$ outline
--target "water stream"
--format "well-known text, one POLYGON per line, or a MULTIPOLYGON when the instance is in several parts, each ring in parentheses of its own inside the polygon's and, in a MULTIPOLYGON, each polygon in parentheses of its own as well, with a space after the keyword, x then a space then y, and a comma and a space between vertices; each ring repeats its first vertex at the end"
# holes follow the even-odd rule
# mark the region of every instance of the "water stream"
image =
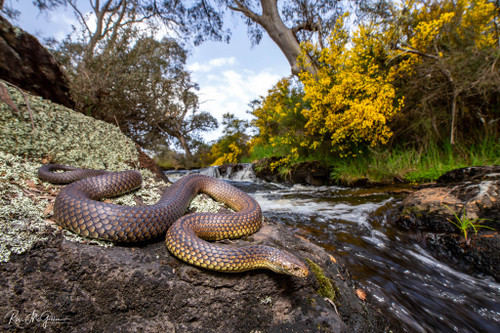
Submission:
MULTIPOLYGON (((456 270, 447 263, 436 258, 422 244, 417 235, 401 231, 391 225, 396 205, 403 197, 394 193, 391 188, 356 189, 331 186, 318 187, 295 185, 291 187, 257 180, 249 166, 235 173, 229 169, 223 176, 216 167, 194 171, 224 179, 255 197, 261 206, 265 216, 284 223, 296 233, 321 246, 334 257, 339 257, 345 263, 353 279, 385 309, 407 332, 500 332, 500 285, 490 277, 475 277, 456 270)), ((173 181, 188 171, 168 172, 167 176, 173 181)))

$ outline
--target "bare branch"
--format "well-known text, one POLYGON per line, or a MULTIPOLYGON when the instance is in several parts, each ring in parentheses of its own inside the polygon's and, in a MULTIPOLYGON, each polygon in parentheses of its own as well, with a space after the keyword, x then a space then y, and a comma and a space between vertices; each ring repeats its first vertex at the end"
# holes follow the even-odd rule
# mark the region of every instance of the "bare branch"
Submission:
POLYGON ((261 20, 262 20, 262 16, 257 14, 252 11, 241 2, 237 0, 233 0, 233 2, 238 6, 236 7, 229 5, 227 7, 234 11, 240 12, 251 20, 260 24, 261 20))

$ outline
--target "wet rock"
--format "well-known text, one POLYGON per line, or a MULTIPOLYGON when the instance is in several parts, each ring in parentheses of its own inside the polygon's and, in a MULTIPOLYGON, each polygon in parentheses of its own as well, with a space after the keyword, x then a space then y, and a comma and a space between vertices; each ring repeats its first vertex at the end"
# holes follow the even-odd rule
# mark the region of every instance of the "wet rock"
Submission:
POLYGON ((276 169, 271 167, 272 164, 280 161, 281 157, 271 157, 269 158, 265 158, 258 161, 254 164, 254 169, 257 177, 270 182, 281 182, 293 184, 300 184, 318 186, 326 185, 330 183, 329 174, 329 170, 316 161, 295 163, 287 173, 279 173, 276 169))
POLYGON ((237 163, 228 163, 218 166, 218 169, 221 175, 228 178, 233 174, 240 171, 244 170, 244 169, 246 165, 245 164, 237 163))
POLYGON ((468 244, 464 238, 457 234, 438 234, 430 233, 425 236, 426 245, 433 250, 435 254, 444 260, 450 262, 455 266, 468 273, 474 275, 479 275, 486 274, 491 276, 498 282, 500 282, 500 235, 496 232, 486 232, 476 235, 471 235, 471 240, 468 244))
POLYGON ((327 185, 329 182, 329 172, 327 168, 323 166, 317 161, 310 162, 303 162, 295 164, 290 171, 286 178, 288 178, 292 183, 297 184, 303 184, 317 186, 327 185))
POLYGON ((447 185, 452 183, 469 182, 475 182, 483 180, 500 180, 500 166, 482 166, 480 167, 469 167, 452 170, 444 174, 438 178, 437 183, 441 185, 443 184, 447 185))
POLYGON ((448 261, 459 263, 459 267, 467 267, 477 274, 488 274, 500 281, 500 168, 495 166, 464 168, 450 171, 439 178, 436 187, 421 189, 408 195, 402 202, 401 213, 395 223, 404 230, 423 231, 428 233, 425 237, 427 245, 433 249, 437 255, 448 255, 448 261), (488 228, 477 228, 477 236, 472 228, 468 231, 467 241, 460 231, 451 221, 459 223, 455 214, 464 222, 467 218, 475 225, 479 224, 488 228))
POLYGON ((0 296, 3 301, 0 305, 3 330, 18 330, 22 328, 41 331, 45 322, 47 331, 58 332, 120 332, 131 331, 154 332, 162 331, 219 332, 337 332, 384 332, 390 329, 386 317, 358 298, 351 283, 340 278, 343 268, 337 264, 319 247, 293 235, 277 223, 267 221, 257 234, 227 246, 239 246, 250 241, 284 247, 318 264, 324 272, 324 276, 336 287, 335 300, 327 300, 318 294, 320 279, 313 274, 304 279, 281 275, 268 271, 254 271, 238 274, 226 274, 209 271, 188 265, 171 256, 162 241, 136 246, 117 246, 106 248, 67 241, 55 234, 25 254, 13 257, 11 261, 0 265, 0 296), (34 315, 41 320, 30 322, 25 319, 34 315), (42 321, 43 316, 52 320, 42 321))
POLYGON ((0 16, 0 78, 28 91, 62 105, 70 108, 74 107, 74 102, 70 99, 68 80, 55 59, 39 42, 36 38, 20 29, 11 25, 6 19, 0 16))
POLYGON ((271 168, 271 164, 279 162, 280 157, 270 157, 268 158, 264 158, 259 160, 254 163, 254 168, 256 176, 260 179, 270 182, 274 182, 276 183, 283 182, 284 180, 279 173, 275 169, 271 168))

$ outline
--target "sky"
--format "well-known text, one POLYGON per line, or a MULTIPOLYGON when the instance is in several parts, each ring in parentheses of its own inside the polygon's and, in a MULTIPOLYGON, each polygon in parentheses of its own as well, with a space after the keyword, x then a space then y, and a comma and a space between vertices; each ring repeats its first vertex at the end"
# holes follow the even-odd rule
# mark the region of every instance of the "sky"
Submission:
MULTIPOLYGON (((235 114, 238 118, 251 119, 250 115, 245 112, 249 110, 248 104, 254 99, 266 95, 268 90, 281 78, 290 75, 290 67, 285 57, 271 39, 265 35, 260 44, 252 47, 250 40, 246 32, 246 26, 237 15, 227 15, 225 25, 232 30, 232 41, 228 44, 221 42, 206 42, 197 47, 193 47, 187 61, 187 68, 192 74, 193 81, 198 83, 200 88, 198 93, 201 103, 200 110, 210 112, 221 123, 223 113, 229 112, 235 114)), ((54 12, 40 14, 30 0, 11 1, 12 6, 21 12, 20 17, 13 23, 38 38, 43 43, 44 38, 52 37, 60 41, 72 30, 71 25, 79 25, 71 10, 62 8, 54 12)), ((222 134, 222 126, 217 130, 204 134, 204 138, 208 141, 217 139, 222 134)))

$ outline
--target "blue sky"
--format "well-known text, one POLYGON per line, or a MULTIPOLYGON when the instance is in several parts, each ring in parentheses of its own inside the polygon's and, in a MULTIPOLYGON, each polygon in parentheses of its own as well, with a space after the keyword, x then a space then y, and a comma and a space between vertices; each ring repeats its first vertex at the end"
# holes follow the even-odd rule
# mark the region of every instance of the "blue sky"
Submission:
MULTIPOLYGON (((219 42, 207 42, 193 48, 187 62, 187 68, 192 74, 193 80, 199 84, 200 88, 199 94, 202 110, 209 112, 221 122, 223 113, 230 112, 241 118, 249 119, 252 117, 246 113, 250 100, 266 95, 268 90, 281 78, 290 74, 290 67, 285 57, 274 43, 265 35, 260 44, 253 47, 246 33, 246 27, 239 17, 235 15, 227 15, 225 25, 233 31, 230 44, 219 42)), ((42 41, 44 38, 53 37, 60 41, 72 30, 71 25, 79 25, 71 10, 58 9, 54 12, 40 14, 38 10, 32 6, 31 0, 22 0, 18 2, 12 0, 12 5, 21 12, 19 19, 13 23, 37 37, 42 41)), ((204 135, 206 140, 213 140, 220 137, 222 128, 204 135)))

